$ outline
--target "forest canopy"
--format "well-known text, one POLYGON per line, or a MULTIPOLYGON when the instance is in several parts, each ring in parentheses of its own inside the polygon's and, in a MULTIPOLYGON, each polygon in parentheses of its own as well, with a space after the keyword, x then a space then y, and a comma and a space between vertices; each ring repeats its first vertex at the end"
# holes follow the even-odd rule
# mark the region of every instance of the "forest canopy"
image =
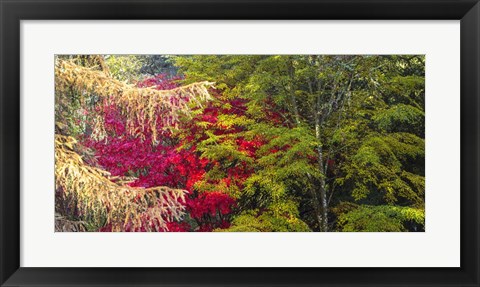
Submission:
POLYGON ((55 63, 55 231, 254 232, 425 232, 425 57, 421 55, 57 55, 55 63))

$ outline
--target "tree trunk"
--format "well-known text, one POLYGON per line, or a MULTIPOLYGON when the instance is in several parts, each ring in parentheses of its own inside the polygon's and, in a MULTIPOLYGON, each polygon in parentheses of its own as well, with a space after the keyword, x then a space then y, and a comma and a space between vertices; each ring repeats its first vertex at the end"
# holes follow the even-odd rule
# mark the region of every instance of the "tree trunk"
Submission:
POLYGON ((315 129, 317 140, 319 141, 319 145, 317 146, 318 160, 318 165, 320 172, 322 176, 319 180, 318 191, 318 195, 320 203, 320 211, 321 217, 319 223, 319 227, 321 232, 328 232, 328 210, 326 190, 325 176, 325 169, 323 163, 323 149, 320 143, 321 139, 320 132, 320 121, 317 117, 315 124, 315 129))
POLYGON ((295 119, 296 124, 299 125, 300 123, 300 118, 295 91, 295 85, 294 87, 295 79, 295 69, 293 65, 293 61, 290 57, 288 63, 288 71, 290 79, 289 89, 290 99, 292 103, 292 107, 295 119))
MULTIPOLYGON (((295 77, 295 69, 293 65, 293 60, 290 58, 288 62, 288 71, 290 79, 289 90, 290 98, 295 121, 296 125, 298 126, 301 124, 299 111, 297 101, 295 94, 295 89, 294 85, 295 77)), ((315 213, 315 217, 317 221, 320 231, 324 231, 322 229, 324 217, 322 214, 322 208, 320 203, 321 199, 319 199, 315 185, 308 189, 312 196, 313 206, 315 213)), ((308 172, 307 174, 308 177, 311 182, 314 182, 314 180, 308 172)))

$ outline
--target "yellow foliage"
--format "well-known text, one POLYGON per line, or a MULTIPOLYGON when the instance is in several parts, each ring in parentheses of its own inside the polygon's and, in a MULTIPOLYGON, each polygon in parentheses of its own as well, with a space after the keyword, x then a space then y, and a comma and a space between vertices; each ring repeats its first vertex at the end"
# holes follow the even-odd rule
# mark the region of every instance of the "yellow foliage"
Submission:
MULTIPOLYGON (((165 127, 176 127, 179 121, 180 114, 190 114, 191 102, 198 106, 202 106, 202 102, 211 99, 208 89, 212 87, 214 83, 206 81, 194 83, 184 86, 168 90, 157 90, 152 87, 144 88, 140 88, 128 83, 119 81, 109 76, 107 72, 92 68, 84 67, 76 64, 72 61, 68 61, 57 59, 55 70, 55 89, 58 94, 68 93, 72 88, 76 90, 80 96, 88 96, 92 93, 102 99, 107 99, 109 103, 117 106, 126 117, 128 132, 132 135, 143 137, 145 127, 151 130, 154 143, 157 139, 158 121, 165 127), (144 127, 140 130, 138 126, 144 127)), ((95 128, 99 138, 103 136, 104 130, 103 125, 103 121, 98 120, 95 128)))
POLYGON ((106 224, 111 224, 113 231, 122 231, 129 222, 135 228, 142 226, 142 218, 148 222, 147 226, 143 225, 148 231, 166 230, 166 222, 181 219, 184 214, 184 205, 180 202, 184 202, 187 191, 165 187, 140 188, 128 186, 117 178, 111 176, 109 172, 85 164, 79 154, 74 150, 76 142, 74 138, 56 134, 55 139, 55 176, 56 190, 61 192, 64 197, 74 201, 77 209, 81 216, 93 218, 98 222, 102 217, 106 219, 106 224))

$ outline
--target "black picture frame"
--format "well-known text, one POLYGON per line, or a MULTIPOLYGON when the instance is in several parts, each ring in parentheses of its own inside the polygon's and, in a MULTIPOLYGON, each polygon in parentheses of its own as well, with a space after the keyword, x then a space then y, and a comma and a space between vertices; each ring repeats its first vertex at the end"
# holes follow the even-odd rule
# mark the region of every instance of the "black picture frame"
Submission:
POLYGON ((479 99, 480 5, 477 0, 308 0, 257 0, 141 0, 95 1, 83 0, 0 0, 1 37, 0 158, 0 200, 1 204, 0 225, 0 286, 201 286, 406 286, 480 286, 479 225, 479 99), (461 20, 461 268, 455 268, 26 268, 20 267, 20 52, 20 21, 30 19, 84 19, 88 20, 107 19, 337 19, 378 19, 382 20, 395 19, 407 20, 416 19, 436 20, 447 19, 461 20))

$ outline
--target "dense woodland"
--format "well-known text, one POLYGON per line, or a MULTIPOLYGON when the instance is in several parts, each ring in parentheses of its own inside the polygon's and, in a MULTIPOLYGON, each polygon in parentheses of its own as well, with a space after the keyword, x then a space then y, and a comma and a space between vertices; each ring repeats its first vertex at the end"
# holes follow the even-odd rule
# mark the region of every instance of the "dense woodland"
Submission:
POLYGON ((55 231, 142 231, 296 232, 396 232, 425 230, 425 57, 420 55, 181 55, 66 55, 55 58, 55 183, 55 231))

